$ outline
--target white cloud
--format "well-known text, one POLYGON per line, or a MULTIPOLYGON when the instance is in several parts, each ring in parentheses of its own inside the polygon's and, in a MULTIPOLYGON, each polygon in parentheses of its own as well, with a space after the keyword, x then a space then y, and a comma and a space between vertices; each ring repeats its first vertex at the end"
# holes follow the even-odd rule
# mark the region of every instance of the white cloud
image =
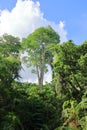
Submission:
MULTIPOLYGON (((20 37, 20 38, 25 37, 34 31, 34 29, 39 28, 37 27, 51 25, 53 29, 59 33, 61 41, 62 42, 67 40, 67 31, 65 29, 65 23, 62 21, 61 21, 57 24, 54 22, 48 21, 45 17, 44 19, 44 14, 41 12, 40 7, 40 3, 38 2, 34 2, 31 0, 17 0, 17 2, 15 6, 11 11, 7 10, 1 10, 0 13, 0 35, 2 35, 4 33, 12 34, 12 35, 20 37)), ((26 80, 28 76, 29 75, 27 75, 26 80)))
POLYGON ((57 24, 54 23, 56 22, 51 22, 44 18, 44 14, 41 12, 40 7, 40 3, 38 2, 34 2, 31 0, 17 0, 17 2, 15 6, 11 11, 5 10, 1 10, 0 13, 0 34, 6 33, 15 35, 16 36, 21 37, 19 38, 25 37, 30 33, 36 28, 40 27, 41 26, 45 26, 50 25, 59 33, 61 37, 61 41, 66 41, 67 39, 66 34, 67 36, 67 33, 65 29, 64 30, 65 25, 63 21, 61 21, 57 24))

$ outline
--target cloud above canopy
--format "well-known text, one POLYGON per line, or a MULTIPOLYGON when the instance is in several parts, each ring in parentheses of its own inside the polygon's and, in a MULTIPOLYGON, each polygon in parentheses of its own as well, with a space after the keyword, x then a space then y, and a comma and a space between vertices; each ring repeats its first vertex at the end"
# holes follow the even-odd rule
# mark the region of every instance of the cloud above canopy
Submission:
MULTIPOLYGON (((4 34, 5 33, 6 33, 16 36, 20 38, 26 37, 31 33, 37 28, 41 26, 46 26, 51 25, 54 30, 60 35, 60 38, 61 42, 66 41, 67 39, 67 31, 65 29, 65 25, 63 21, 61 21, 57 24, 54 22, 50 21, 45 18, 44 19, 44 15, 43 13, 40 9, 40 3, 38 2, 34 2, 31 0, 17 0, 17 2, 15 6, 11 11, 7 10, 1 10, 0 13, 0 35, 4 34)), ((33 82, 37 81, 36 77, 35 75, 31 75, 30 70, 31 69, 28 69, 23 65, 24 70, 23 70, 20 72, 22 77, 23 77, 23 81, 29 81, 33 82)), ((45 77, 45 81, 51 81, 51 71, 49 67, 49 71, 45 77)))
POLYGON ((54 22, 48 21, 45 17, 44 19, 44 14, 41 12, 40 7, 40 3, 38 2, 34 2, 31 0, 17 0, 17 2, 15 6, 11 11, 7 10, 1 10, 0 13, 0 35, 2 35, 4 33, 12 34, 12 35, 20 37, 20 38, 25 37, 34 31, 34 29, 39 28, 37 27, 51 25, 53 29, 59 33, 61 41, 62 42, 67 40, 67 32, 64 27, 65 27, 65 25, 63 21, 61 21, 57 24, 54 22))

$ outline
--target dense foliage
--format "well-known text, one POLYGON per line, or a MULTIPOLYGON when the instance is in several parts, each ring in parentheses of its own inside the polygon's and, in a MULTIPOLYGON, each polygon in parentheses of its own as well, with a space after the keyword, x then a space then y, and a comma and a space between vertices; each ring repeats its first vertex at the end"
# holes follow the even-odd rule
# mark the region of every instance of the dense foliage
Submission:
MULTIPOLYGON (((20 43, 19 38, 6 34, 0 37, 0 130, 57 130, 87 130, 87 40, 80 45, 74 44, 72 40, 59 44, 59 35, 50 27, 42 28, 37 29, 20 43), (48 63, 52 69, 52 74, 53 74, 51 83, 46 83, 43 86, 43 82, 38 85, 34 83, 30 83, 26 82, 23 83, 18 81, 19 76, 19 72, 21 68, 21 64, 24 60, 27 64, 34 65, 32 66, 38 65, 39 73, 45 73, 47 68, 46 67, 48 63), (25 58, 21 62, 20 57, 20 52, 28 52, 27 59, 25 58), (43 57, 44 59, 44 65, 43 62, 43 57), (42 54, 44 50, 44 55, 42 54)), ((36 72, 35 67, 33 72, 36 72)), ((44 74, 43 79, 44 81, 44 74)))

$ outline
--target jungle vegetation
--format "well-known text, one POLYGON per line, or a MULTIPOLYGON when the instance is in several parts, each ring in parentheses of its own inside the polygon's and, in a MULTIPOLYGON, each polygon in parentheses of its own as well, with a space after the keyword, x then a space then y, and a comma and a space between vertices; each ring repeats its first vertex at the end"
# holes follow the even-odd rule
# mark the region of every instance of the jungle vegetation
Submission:
POLYGON ((2 35, 0 38, 0 130, 87 130, 87 41, 84 41, 82 44, 78 45, 73 42, 73 40, 69 40, 63 43, 60 43, 60 37, 58 33, 53 30, 51 26, 46 27, 41 27, 37 29, 32 33, 28 35, 28 37, 22 39, 22 41, 17 37, 7 34, 2 35), (32 73, 36 74, 39 83, 20 82, 19 78, 21 78, 19 74, 22 68, 22 64, 24 64, 28 67, 32 67, 32 73), (52 76, 52 80, 49 84, 47 81, 44 85, 44 75, 48 70, 47 65, 51 66, 52 76), (26 51, 27 55, 24 55, 21 60, 21 54, 25 53, 26 51))

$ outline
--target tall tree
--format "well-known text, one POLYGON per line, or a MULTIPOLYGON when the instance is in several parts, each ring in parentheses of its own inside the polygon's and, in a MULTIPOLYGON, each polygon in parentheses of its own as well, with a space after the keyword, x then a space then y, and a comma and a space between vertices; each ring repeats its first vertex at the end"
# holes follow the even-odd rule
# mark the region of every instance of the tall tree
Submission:
POLYGON ((56 44, 59 43, 60 39, 59 41, 59 35, 49 26, 47 27, 41 27, 37 29, 31 34, 30 34, 27 38, 23 39, 23 45, 24 51, 26 51, 28 55, 29 56, 25 56, 24 59, 25 63, 27 63, 27 65, 32 66, 33 66, 33 68, 32 72, 36 73, 37 74, 38 82, 39 86, 42 86, 43 85, 44 75, 44 74, 47 70, 47 64, 50 64, 52 60, 53 57, 51 51, 50 52, 47 48, 48 45, 52 43, 56 44))

